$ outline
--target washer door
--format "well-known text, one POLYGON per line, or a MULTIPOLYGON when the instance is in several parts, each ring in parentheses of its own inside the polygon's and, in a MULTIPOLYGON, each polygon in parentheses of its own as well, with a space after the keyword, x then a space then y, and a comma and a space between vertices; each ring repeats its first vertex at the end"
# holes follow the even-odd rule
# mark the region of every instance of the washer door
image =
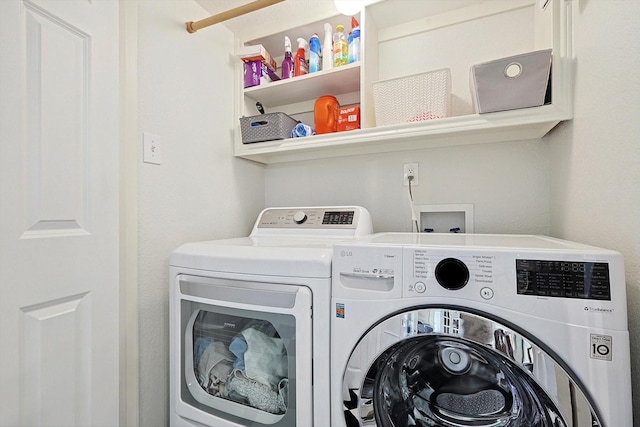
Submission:
POLYGON ((480 315, 455 309, 439 308, 425 308, 396 315, 378 324, 367 333, 353 351, 346 370, 343 383, 346 425, 350 427, 360 425, 393 427, 408 426, 437 426, 586 427, 601 426, 595 412, 577 383, 553 357, 530 339, 499 322, 480 315))

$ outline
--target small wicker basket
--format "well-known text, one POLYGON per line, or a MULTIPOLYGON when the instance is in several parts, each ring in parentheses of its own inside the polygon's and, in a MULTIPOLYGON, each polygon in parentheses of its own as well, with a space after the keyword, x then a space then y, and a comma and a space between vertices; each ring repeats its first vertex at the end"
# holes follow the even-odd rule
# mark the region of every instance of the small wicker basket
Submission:
POLYGON ((390 125, 448 117, 450 113, 451 72, 448 68, 397 78, 373 82, 373 88, 376 126, 390 125))
POLYGON ((294 119, 286 114, 279 112, 240 118, 242 142, 244 144, 291 138, 291 132, 298 122, 294 119))

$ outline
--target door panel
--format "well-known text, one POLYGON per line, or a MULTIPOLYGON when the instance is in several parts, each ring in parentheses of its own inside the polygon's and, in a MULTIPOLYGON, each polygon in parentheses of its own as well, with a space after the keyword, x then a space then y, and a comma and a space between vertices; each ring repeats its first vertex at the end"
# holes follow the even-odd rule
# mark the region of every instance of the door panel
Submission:
POLYGON ((89 410, 91 406, 91 354, 90 350, 91 294, 82 294, 21 309, 20 317, 21 357, 20 375, 21 409, 23 423, 27 425, 92 425, 89 410), (70 393, 59 393, 60 389, 74 392, 70 393), (51 360, 56 361, 54 366, 50 365, 51 360))
POLYGON ((117 426, 119 417, 119 210, 118 35, 118 2, 77 0, 2 0, 0 4, 0 237, 0 419, 0 426, 117 426))
POLYGON ((89 125, 87 121, 89 94, 91 37, 56 16, 29 3, 25 3, 25 51, 26 127, 25 150, 27 154, 26 169, 27 194, 26 231, 24 237, 55 233, 60 235, 73 234, 87 226, 87 212, 88 179, 92 172, 87 157, 89 146, 89 125))

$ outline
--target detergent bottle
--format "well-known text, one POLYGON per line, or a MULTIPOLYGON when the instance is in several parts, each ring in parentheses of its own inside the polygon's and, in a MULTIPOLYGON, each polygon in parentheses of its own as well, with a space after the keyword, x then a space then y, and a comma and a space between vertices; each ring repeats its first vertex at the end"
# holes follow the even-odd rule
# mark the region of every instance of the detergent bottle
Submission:
POLYGON ((337 113, 339 106, 339 102, 334 96, 328 95, 320 96, 315 102, 314 107, 314 121, 316 134, 322 134, 336 132, 337 130, 337 113))
POLYGON ((306 60, 306 50, 308 46, 307 41, 303 38, 298 38, 298 49, 294 59, 294 76, 301 76, 309 73, 309 68, 308 64, 306 60))
POLYGON ((282 62, 281 73, 281 79, 287 79, 293 76, 293 65, 294 65, 292 56, 291 47, 291 42, 289 37, 285 36, 285 56, 282 62))

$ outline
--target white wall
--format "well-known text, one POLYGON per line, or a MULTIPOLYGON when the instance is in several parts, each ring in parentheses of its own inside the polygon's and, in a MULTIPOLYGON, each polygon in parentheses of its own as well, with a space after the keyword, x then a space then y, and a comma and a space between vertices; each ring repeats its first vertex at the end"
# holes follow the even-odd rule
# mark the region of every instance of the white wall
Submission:
POLYGON ((210 27, 193 34, 186 33, 184 22, 204 18, 209 15, 193 1, 156 0, 139 2, 138 50, 139 130, 159 135, 162 140, 162 166, 139 163, 139 314, 140 425, 151 427, 168 426, 168 338, 168 262, 171 251, 185 242, 248 234, 257 215, 264 204, 263 167, 254 163, 233 159, 230 134, 234 123, 233 110, 234 71, 230 54, 234 45, 232 34, 221 25, 210 27))
POLYGON ((554 235, 618 250, 624 255, 627 280, 628 312, 632 351, 632 365, 635 402, 634 409, 636 425, 640 423, 640 320, 640 203, 640 55, 638 45, 640 1, 581 1, 577 5, 575 21, 576 88, 574 120, 563 125, 548 138, 551 162, 551 230, 554 235))
POLYGON ((406 189, 402 183, 404 162, 419 162, 420 184, 412 189, 416 205, 428 204, 470 203, 474 205, 475 232, 494 233, 549 233, 548 193, 548 147, 540 141, 521 142, 489 144, 393 153, 270 165, 266 172, 266 206, 287 205, 311 205, 356 204, 366 207, 372 214, 375 231, 411 231, 411 218, 406 189))

